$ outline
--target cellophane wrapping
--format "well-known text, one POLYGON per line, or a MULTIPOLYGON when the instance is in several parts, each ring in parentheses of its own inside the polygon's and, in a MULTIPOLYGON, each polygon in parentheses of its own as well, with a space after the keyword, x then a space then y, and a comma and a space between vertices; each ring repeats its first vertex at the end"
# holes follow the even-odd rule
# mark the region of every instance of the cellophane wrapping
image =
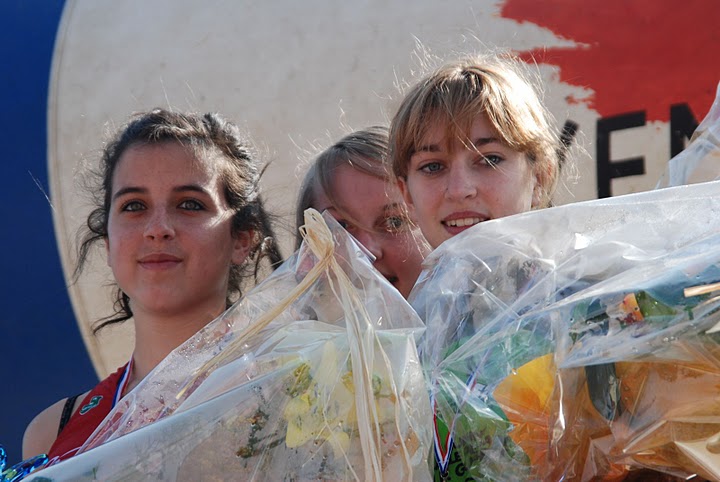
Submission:
POLYGON ((635 477, 639 480, 695 476, 720 481, 720 243, 720 181, 703 182, 720 175, 720 109, 717 101, 690 145, 670 167, 664 185, 691 183, 695 184, 563 206, 482 223, 441 244, 425 261, 425 268, 409 299, 427 325, 419 353, 430 384, 434 418, 434 454, 437 476, 451 480, 619 480, 635 477))
POLYGON ((716 91, 716 96, 708 113, 693 134, 689 146, 669 161, 667 169, 656 186, 658 188, 670 187, 710 181, 720 179, 720 83, 716 91))
POLYGON ((422 480, 431 478, 427 458, 431 443, 431 410, 415 344, 425 326, 400 294, 372 266, 367 253, 331 218, 323 219, 315 210, 306 212, 306 238, 300 250, 234 306, 169 355, 162 363, 116 406, 75 457, 38 472, 38 480, 422 480))

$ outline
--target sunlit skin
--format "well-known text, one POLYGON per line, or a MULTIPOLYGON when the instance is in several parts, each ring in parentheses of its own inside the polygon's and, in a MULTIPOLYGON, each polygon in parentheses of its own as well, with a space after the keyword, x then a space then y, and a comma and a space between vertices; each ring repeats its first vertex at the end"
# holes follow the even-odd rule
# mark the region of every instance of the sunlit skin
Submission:
MULTIPOLYGON (((113 174, 110 192, 111 200, 108 216, 108 236, 105 240, 108 262, 118 285, 130 298, 135 330, 135 343, 132 357, 133 363, 124 393, 130 392, 166 356, 225 310, 229 276, 231 264, 241 264, 248 256, 253 237, 252 232, 243 231, 234 236, 231 231, 232 213, 226 202, 218 172, 220 160, 214 158, 212 164, 196 157, 193 152, 177 142, 164 142, 157 144, 138 144, 127 149, 120 158, 113 174)), ((27 458, 49 450, 57 438, 57 427, 66 403, 63 399, 44 410, 28 425, 23 442, 23 456, 27 458)), ((89 392, 85 392, 75 401, 75 411, 89 392)))
MULTIPOLYGON (((225 200, 217 170, 209 168, 205 161, 197 159, 193 152, 179 143, 166 143, 134 146, 127 150, 120 159, 112 180, 111 203, 108 222, 107 259, 118 285, 129 296, 136 327, 136 344, 147 338, 139 335, 145 331, 155 333, 170 329, 173 338, 186 339, 225 310, 230 265, 243 263, 248 254, 251 234, 243 232, 236 236, 231 233, 232 214, 225 200)), ((142 361, 136 359, 136 366, 142 361)))
POLYGON ((314 194, 315 208, 321 211, 326 210, 369 251, 375 256, 374 267, 397 288, 404 297, 408 296, 421 271, 421 264, 426 253, 419 234, 413 230, 407 218, 406 209, 401 195, 394 185, 374 176, 365 173, 346 165, 341 165, 333 171, 332 183, 337 206, 333 206, 327 196, 317 187, 314 194))
POLYGON ((539 191, 537 179, 525 154, 515 151, 503 143, 484 115, 480 115, 472 124, 468 133, 469 142, 453 138, 449 143, 445 138, 445 126, 439 124, 432 127, 410 159, 406 179, 400 178, 398 184, 405 200, 413 213, 424 236, 433 249, 446 240, 479 223, 527 211, 539 202, 539 191))

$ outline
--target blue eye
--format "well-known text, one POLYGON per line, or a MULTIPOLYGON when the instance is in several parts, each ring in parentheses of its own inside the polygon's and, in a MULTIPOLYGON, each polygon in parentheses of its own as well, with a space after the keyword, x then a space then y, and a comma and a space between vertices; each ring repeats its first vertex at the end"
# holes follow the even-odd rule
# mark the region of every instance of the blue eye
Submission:
POLYGON ((426 164, 425 164, 418 169, 421 171, 427 173, 433 173, 438 172, 443 169, 443 167, 441 163, 437 162, 430 162, 426 164))
POLYGON ((492 154, 488 155, 483 155, 482 157, 482 161, 486 164, 491 167, 495 167, 496 166, 504 160, 504 158, 498 155, 492 154))

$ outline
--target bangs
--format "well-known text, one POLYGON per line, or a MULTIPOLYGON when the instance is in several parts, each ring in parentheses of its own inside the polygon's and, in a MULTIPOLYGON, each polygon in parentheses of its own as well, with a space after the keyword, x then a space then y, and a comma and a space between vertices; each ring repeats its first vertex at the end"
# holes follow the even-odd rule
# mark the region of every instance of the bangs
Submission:
POLYGON ((478 77, 466 71, 459 71, 457 74, 428 90, 426 95, 411 109, 406 130, 408 135, 404 136, 409 142, 403 149, 409 157, 429 144, 428 136, 432 130, 439 130, 442 134, 441 147, 448 151, 453 150, 455 140, 459 140, 466 148, 475 148, 469 134, 472 126, 478 117, 483 116, 488 120, 497 138, 503 143, 517 150, 521 150, 517 142, 507 136, 502 121, 507 115, 503 112, 498 115, 496 105, 488 87, 482 84, 478 77))

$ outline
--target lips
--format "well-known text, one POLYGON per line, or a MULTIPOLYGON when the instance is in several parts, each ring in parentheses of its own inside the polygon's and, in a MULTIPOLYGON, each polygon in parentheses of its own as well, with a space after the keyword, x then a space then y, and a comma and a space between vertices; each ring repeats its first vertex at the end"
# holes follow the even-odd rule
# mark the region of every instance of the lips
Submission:
POLYGON ((463 218, 452 220, 445 221, 446 226, 453 227, 460 227, 471 226, 480 222, 480 218, 476 217, 470 218, 463 218))
POLYGON ((138 259, 138 262, 143 268, 151 270, 163 270, 170 269, 178 265, 182 262, 182 258, 170 254, 162 253, 155 253, 143 256, 138 259))
POLYGON ((396 276, 385 273, 381 271, 380 270, 380 274, 389 282, 394 285, 398 282, 399 278, 396 276))
POLYGON ((450 215, 441 220, 441 223, 449 233, 453 236, 473 226, 489 219, 488 217, 476 212, 458 212, 450 215))
POLYGON ((391 284, 396 285, 399 279, 395 276, 384 275, 384 276, 391 284))

